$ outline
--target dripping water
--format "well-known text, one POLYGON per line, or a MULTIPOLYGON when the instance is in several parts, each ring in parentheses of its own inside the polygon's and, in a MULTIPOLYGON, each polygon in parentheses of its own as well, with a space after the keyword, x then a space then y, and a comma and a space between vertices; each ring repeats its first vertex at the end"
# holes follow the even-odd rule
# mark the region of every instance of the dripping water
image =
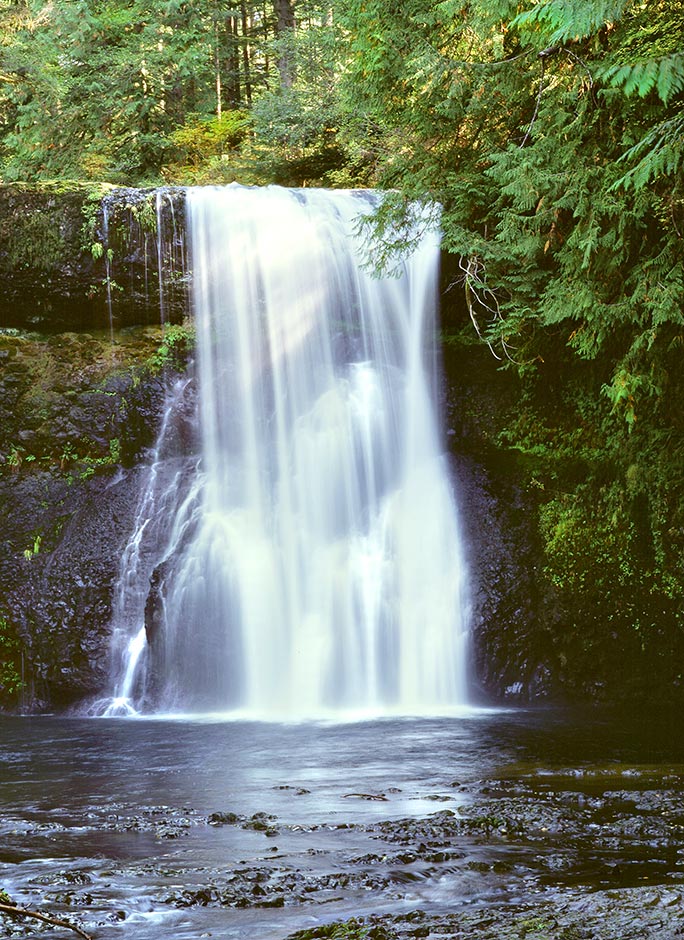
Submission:
POLYGON ((163 220, 162 216, 163 198, 163 193, 160 189, 156 194, 155 201, 157 236, 157 259, 159 302, 159 308, 162 328, 166 323, 166 313, 164 300, 163 253, 163 220))
POLYGON ((114 326, 112 296, 112 288, 111 267, 112 253, 109 242, 109 209, 106 200, 102 204, 103 216, 103 235, 105 267, 105 276, 106 298, 107 305, 110 336, 110 340, 113 345, 114 342, 114 326))

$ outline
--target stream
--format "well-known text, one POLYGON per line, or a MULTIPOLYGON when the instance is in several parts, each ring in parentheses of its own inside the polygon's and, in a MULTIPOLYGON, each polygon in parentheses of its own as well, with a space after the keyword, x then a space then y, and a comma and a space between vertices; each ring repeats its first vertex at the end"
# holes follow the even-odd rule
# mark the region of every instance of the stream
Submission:
MULTIPOLYGON (((361 917, 373 926, 371 937, 447 936, 518 937, 675 937, 684 927, 681 902, 684 877, 684 744, 675 718, 571 714, 554 711, 465 709, 451 717, 287 724, 205 718, 105 719, 41 717, 0 719, 0 884, 16 904, 72 920, 98 940, 188 940, 204 936, 276 940, 297 931, 320 937, 325 924, 361 917), (551 916, 557 930, 542 928, 551 916)), ((0 917, 0 936, 76 936, 68 930, 0 917)))

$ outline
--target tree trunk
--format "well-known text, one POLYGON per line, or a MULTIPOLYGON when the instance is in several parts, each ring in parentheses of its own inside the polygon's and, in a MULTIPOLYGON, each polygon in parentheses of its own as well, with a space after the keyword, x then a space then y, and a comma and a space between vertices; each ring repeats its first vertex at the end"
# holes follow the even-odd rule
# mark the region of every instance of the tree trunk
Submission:
POLYGON ((220 122, 222 115, 222 94, 221 71, 220 49, 219 30, 219 25, 217 20, 214 25, 215 27, 214 34, 214 56, 215 76, 216 98, 216 116, 220 122))
POLYGON ((274 0, 274 8, 277 20, 276 25, 277 35, 281 42, 277 60, 277 65, 280 76, 281 85, 286 88, 292 87, 294 80, 294 62, 291 48, 288 48, 288 41, 295 28, 294 0, 274 0))
POLYGON ((243 47, 242 51, 243 61, 243 72, 245 92, 245 98, 248 106, 251 106, 252 100, 251 66, 250 59, 250 48, 249 44, 250 36, 250 26, 247 12, 246 3, 242 0, 241 5, 241 13, 243 40, 243 47))
POLYGON ((227 58, 228 71, 225 86, 225 98, 230 108, 240 108, 241 103, 240 82, 239 38, 238 31, 238 22, 235 16, 231 15, 228 21, 228 30, 229 50, 227 58))

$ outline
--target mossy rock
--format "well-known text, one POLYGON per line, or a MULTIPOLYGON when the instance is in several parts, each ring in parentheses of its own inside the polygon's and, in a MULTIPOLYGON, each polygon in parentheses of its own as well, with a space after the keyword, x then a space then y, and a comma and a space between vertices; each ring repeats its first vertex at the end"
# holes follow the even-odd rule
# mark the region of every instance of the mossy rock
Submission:
POLYGON ((57 183, 0 185, 0 328, 36 329, 42 332, 89 331, 160 322, 162 305, 168 321, 180 322, 187 306, 183 190, 166 190, 158 201, 156 191, 117 188, 107 184, 62 181, 57 183), (157 265, 161 256, 163 280, 168 286, 161 304, 157 265), (161 234, 161 252, 157 240, 157 229, 161 234))

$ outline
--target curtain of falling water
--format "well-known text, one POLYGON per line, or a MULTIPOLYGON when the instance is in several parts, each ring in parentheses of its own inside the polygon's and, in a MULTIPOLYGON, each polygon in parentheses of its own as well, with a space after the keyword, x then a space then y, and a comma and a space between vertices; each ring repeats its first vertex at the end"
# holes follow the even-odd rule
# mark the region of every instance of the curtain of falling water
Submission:
MULTIPOLYGON (((164 564, 157 595, 161 621, 148 655, 135 654, 153 677, 158 711, 238 711, 277 719, 334 713, 433 712, 464 703, 467 624, 466 574, 452 488, 437 422, 433 346, 439 246, 437 234, 426 234, 395 277, 376 278, 364 265, 368 256, 357 230, 357 217, 372 210, 373 197, 359 193, 231 187, 189 189, 188 204, 202 447, 201 469, 178 510, 186 537, 163 548, 164 564)), ((128 691, 134 686, 128 663, 128 691)))

